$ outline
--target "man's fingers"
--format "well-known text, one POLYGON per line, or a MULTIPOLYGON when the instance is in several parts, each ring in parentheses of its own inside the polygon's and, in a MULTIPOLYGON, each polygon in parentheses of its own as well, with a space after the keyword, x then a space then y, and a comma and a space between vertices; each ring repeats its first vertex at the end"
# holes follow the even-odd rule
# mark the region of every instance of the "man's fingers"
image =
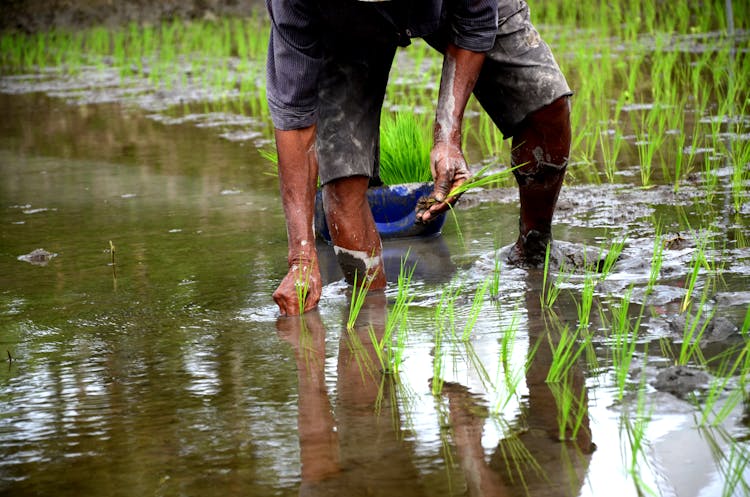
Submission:
POLYGON ((452 182, 452 178, 442 177, 444 178, 436 178, 435 185, 432 196, 437 202, 443 202, 450 191, 451 186, 452 182))

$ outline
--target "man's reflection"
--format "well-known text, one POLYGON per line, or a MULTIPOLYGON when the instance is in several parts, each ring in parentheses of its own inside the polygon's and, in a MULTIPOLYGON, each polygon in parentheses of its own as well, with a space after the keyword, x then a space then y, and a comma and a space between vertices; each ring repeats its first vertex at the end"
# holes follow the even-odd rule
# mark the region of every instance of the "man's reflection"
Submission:
POLYGON ((299 495, 312 496, 331 495, 424 496, 413 460, 413 447, 401 431, 399 409, 391 400, 392 376, 381 374, 370 332, 371 328, 377 340, 383 337, 386 314, 386 298, 383 292, 371 292, 367 297, 353 328, 342 331, 339 349, 335 403, 333 407, 325 383, 325 330, 317 310, 298 317, 280 318, 277 325, 280 336, 293 346, 297 364, 299 387, 299 415, 298 420, 303 480, 299 495))
MULTIPOLYGON (((386 318, 386 300, 383 292, 372 292, 367 297, 354 327, 342 331, 339 345, 336 390, 331 400, 325 381, 325 330, 317 310, 298 317, 281 317, 277 323, 279 335, 293 346, 295 353, 299 385, 299 433, 302 469, 301 495, 369 495, 400 496, 433 495, 434 491, 421 485, 425 479, 414 466, 414 445, 404 435, 396 402, 392 400, 393 376, 381 373, 370 330, 378 340, 382 337, 386 318)), ((539 290, 531 289, 526 294, 529 350, 536 351, 529 364, 526 375, 528 397, 519 423, 525 427, 522 433, 512 434, 510 429, 488 458, 482 445, 483 429, 489 415, 482 398, 460 384, 445 382, 441 395, 447 400, 452 437, 459 469, 463 476, 468 496, 566 496, 579 494, 594 446, 590 435, 583 371, 574 368, 568 382, 557 386, 545 382, 552 358, 548 338, 554 342, 556 332, 546 324, 540 307, 539 290), (572 414, 573 424, 560 424, 560 392, 563 387, 582 410, 572 414)), ((438 493, 447 493, 444 487, 438 493)))
POLYGON ((528 319, 528 350, 533 352, 526 374, 528 398, 521 420, 526 429, 520 434, 507 436, 500 441, 487 462, 481 440, 485 421, 489 414, 481 398, 459 384, 445 383, 442 394, 448 399, 451 427, 459 461, 470 496, 574 496, 579 494, 593 450, 587 407, 588 402, 583 373, 580 368, 574 367, 566 381, 558 384, 547 384, 546 380, 553 356, 548 341, 557 344, 559 329, 546 323, 541 307, 538 275, 531 270, 525 299, 528 319), (567 418, 562 415, 565 401, 573 402, 567 418))

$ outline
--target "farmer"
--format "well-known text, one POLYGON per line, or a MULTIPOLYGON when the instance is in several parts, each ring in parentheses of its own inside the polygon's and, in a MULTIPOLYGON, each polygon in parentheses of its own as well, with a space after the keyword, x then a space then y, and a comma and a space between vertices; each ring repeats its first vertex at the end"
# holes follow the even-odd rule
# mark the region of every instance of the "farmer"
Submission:
POLYGON ((367 2, 348 0, 265 0, 272 23, 267 62, 267 96, 274 126, 279 162, 280 189, 288 233, 288 272, 273 295, 282 314, 299 314, 298 295, 305 295, 304 311, 317 306, 322 286, 313 234, 314 201, 318 178, 323 192, 323 204, 335 253, 348 280, 356 273, 370 277, 372 290, 386 286, 381 255, 381 242, 365 195, 368 187, 378 182, 379 121, 388 75, 397 47, 408 45, 410 38, 421 37, 444 55, 436 113, 430 165, 435 184, 431 197, 434 201, 417 212, 417 222, 428 223, 458 199, 446 197, 448 192, 471 177, 462 150, 462 117, 472 91, 504 136, 513 138, 511 158, 520 193, 520 233, 509 258, 516 264, 539 264, 551 239, 551 220, 567 164, 570 142, 569 97, 572 93, 550 51, 529 20, 529 8, 523 0, 402 0, 367 2))

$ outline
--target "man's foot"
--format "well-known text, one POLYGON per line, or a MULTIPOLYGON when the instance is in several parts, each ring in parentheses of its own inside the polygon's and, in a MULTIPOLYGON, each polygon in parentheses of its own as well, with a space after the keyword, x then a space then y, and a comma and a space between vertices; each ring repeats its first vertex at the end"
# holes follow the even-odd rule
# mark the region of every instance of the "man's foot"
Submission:
POLYGON ((552 243, 551 233, 542 233, 535 230, 531 230, 525 235, 520 235, 517 241, 510 251, 508 257, 508 262, 513 265, 525 267, 542 267, 545 261, 547 246, 552 243))

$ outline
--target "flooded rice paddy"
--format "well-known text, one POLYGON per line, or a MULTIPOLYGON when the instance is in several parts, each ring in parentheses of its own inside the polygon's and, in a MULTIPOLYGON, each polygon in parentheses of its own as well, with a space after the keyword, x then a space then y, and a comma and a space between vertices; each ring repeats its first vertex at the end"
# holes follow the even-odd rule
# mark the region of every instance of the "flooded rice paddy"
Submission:
MULTIPOLYGON (((385 242, 388 290, 370 295, 349 327, 351 290, 343 282, 330 246, 319 244, 325 287, 319 309, 300 318, 280 318, 270 296, 286 271, 286 232, 273 167, 258 152, 271 144, 264 112, 211 100, 216 94, 188 84, 154 90, 147 78, 126 80, 106 65, 83 66, 73 75, 52 69, 11 73, 0 77, 0 283, 0 495, 323 495, 740 496, 750 492, 750 409, 747 398, 750 274, 748 164, 726 162, 685 174, 676 188, 666 166, 644 180, 637 132, 625 137, 633 146, 611 171, 597 148, 598 165, 578 159, 571 166, 571 180, 561 193, 554 232, 557 243, 550 271, 509 267, 502 255, 517 233, 516 190, 509 186, 468 192, 439 237, 385 242), (401 266, 414 270, 408 287, 397 282, 401 266)), ((747 113, 718 127, 726 142, 748 143, 747 113)), ((499 160, 487 153, 477 132, 468 144, 476 165, 499 160)), ((719 117, 694 115, 686 126, 710 128, 719 117)), ((690 152, 672 146, 661 159, 669 165, 690 152)), ((629 129, 635 120, 625 117, 610 135, 629 129)), ((396 96, 415 81, 396 80, 396 96)), ((468 116, 469 129, 480 130, 477 114, 468 116)), ((623 103, 624 114, 640 111, 623 103)))

